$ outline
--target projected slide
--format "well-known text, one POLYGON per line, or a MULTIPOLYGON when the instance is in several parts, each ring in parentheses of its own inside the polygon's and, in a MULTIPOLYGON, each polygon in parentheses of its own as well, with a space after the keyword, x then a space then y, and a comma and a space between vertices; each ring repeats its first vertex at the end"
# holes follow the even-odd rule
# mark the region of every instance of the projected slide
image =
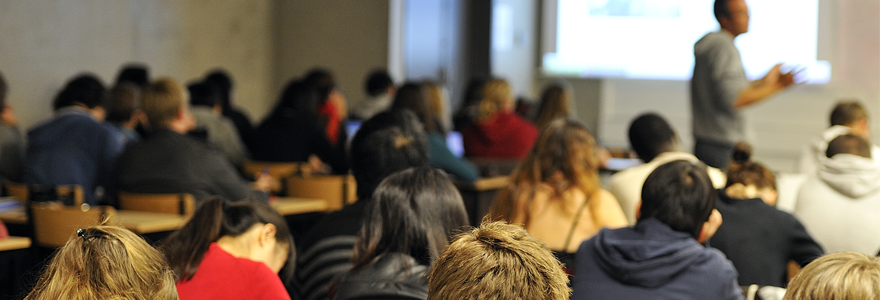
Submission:
MULTIPOLYGON (((693 44, 708 32, 718 30, 719 26, 712 13, 713 0, 556 0, 555 4, 556 20, 555 31, 550 33, 552 45, 543 45, 542 69, 546 75, 683 80, 690 79, 693 65, 693 44)), ((811 83, 825 83, 830 79, 831 64, 817 59, 818 0, 748 0, 751 16, 749 32, 736 38, 748 78, 753 79, 761 78, 774 64, 784 63, 783 69, 804 68, 799 79, 811 83)))

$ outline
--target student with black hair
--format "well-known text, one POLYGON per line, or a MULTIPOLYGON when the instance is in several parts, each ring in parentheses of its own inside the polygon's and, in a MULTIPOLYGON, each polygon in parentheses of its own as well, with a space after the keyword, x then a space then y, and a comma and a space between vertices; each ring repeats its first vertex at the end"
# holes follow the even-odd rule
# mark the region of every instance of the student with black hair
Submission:
POLYGON ((658 167, 646 179, 642 192, 642 202, 635 226, 617 229, 604 229, 590 239, 583 242, 577 253, 578 270, 573 279, 572 299, 745 299, 737 281, 737 272, 721 251, 703 245, 715 232, 721 223, 721 215, 715 208, 717 196, 702 163, 677 160, 658 167))
POLYGON ((218 197, 212 197, 202 202, 185 225, 162 242, 160 249, 165 255, 171 268, 177 276, 177 288, 180 299, 291 299, 278 272, 287 279, 293 272, 295 252, 294 242, 284 218, 265 201, 253 200, 230 202, 218 197))
POLYGON ((250 147, 251 140, 254 128, 248 115, 238 108, 233 105, 233 99, 234 83, 230 75, 224 69, 216 69, 206 74, 204 81, 216 85, 219 89, 219 94, 222 107, 221 111, 223 116, 230 119, 235 126, 237 132, 244 144, 250 147))
POLYGON ((112 189, 112 172, 114 161, 121 151, 123 146, 114 136, 110 130, 102 125, 105 115, 104 104, 107 98, 106 88, 96 76, 84 73, 70 80, 52 102, 55 114, 51 119, 36 125, 28 132, 28 142, 25 159, 22 181, 28 184, 56 185, 75 184, 83 188, 86 202, 93 205, 103 201, 102 195, 108 195, 112 189))
POLYGON ((354 266, 331 284, 331 299, 342 300, 370 297, 404 296, 415 299, 426 299, 428 291, 427 272, 433 263, 447 247, 452 234, 468 225, 467 216, 460 194, 443 172, 426 167, 417 167, 395 173, 384 179, 376 189, 365 211, 363 223, 358 235, 352 260, 354 266))
POLYGON ((191 83, 187 86, 190 96, 191 112, 195 120, 195 126, 194 130, 202 130, 206 133, 208 142, 220 149, 233 165, 240 166, 248 155, 244 144, 233 122, 222 115, 223 108, 221 88, 216 84, 205 81, 191 83))
POLYGON ((20 181, 23 165, 23 159, 25 143, 22 135, 17 125, 17 119, 15 115, 14 110, 7 100, 9 87, 2 73, 0 73, 0 180, 20 181))
POLYGON ((149 70, 147 66, 139 63, 129 63, 124 65, 117 75, 116 80, 114 85, 118 85, 124 83, 128 83, 133 84, 139 88, 145 88, 150 82, 149 70))
POLYGON ((725 189, 718 190, 719 200, 716 207, 724 217, 724 222, 710 241, 711 246, 720 250, 731 260, 738 272, 738 281, 741 286, 752 285, 786 287, 788 280, 788 261, 794 261, 802 267, 825 253, 813 239, 798 219, 788 213, 778 210, 774 206, 777 194, 774 175, 760 163, 751 160, 751 146, 741 142, 735 146, 732 162, 727 171, 727 183, 725 189))
MULTIPOLYGON (((643 184, 648 175, 659 166, 672 161, 679 160, 698 161, 697 157, 681 150, 681 143, 678 135, 668 122, 661 115, 654 113, 644 113, 635 118, 630 124, 628 135, 631 147, 644 164, 627 169, 611 175, 608 190, 615 196, 624 212, 630 225, 636 224, 636 212, 643 184)), ((725 183, 725 176, 723 172, 710 166, 707 171, 715 188, 723 188, 725 183)))
POLYGON ((367 120, 376 114, 389 108, 396 93, 396 88, 392 79, 386 70, 374 70, 368 75, 364 85, 368 98, 362 100, 353 104, 351 110, 351 118, 361 120, 367 120))
POLYGON ((380 113, 364 123, 351 141, 351 153, 352 171, 356 181, 358 201, 326 216, 299 240, 299 254, 296 281, 300 287, 300 295, 302 299, 326 299, 329 281, 335 276, 352 268, 351 260, 357 235, 362 225, 367 206, 370 202, 374 192, 381 181, 390 174, 413 167, 427 166, 428 149, 427 140, 421 124, 413 114, 406 110, 394 110, 380 113))

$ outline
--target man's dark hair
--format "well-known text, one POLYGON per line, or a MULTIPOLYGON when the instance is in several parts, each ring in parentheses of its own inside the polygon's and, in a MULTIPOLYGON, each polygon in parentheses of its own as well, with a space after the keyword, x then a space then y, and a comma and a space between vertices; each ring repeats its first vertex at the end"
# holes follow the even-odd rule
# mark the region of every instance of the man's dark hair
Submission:
POLYGON ((383 112, 364 122, 355 135, 351 143, 351 153, 352 171, 356 181, 358 199, 369 199, 380 182, 386 177, 392 173, 413 167, 417 167, 427 165, 428 145, 427 138, 422 126, 414 114, 407 110, 393 110, 383 112))
POLYGON ((75 77, 67 83, 63 89, 58 94, 53 102, 53 109, 56 110, 77 104, 81 104, 90 109, 103 105, 107 100, 108 95, 106 89, 102 83, 95 75, 89 74, 83 74, 75 77))
POLYGON ((384 70, 375 70, 369 74, 365 83, 365 89, 369 96, 377 96, 382 94, 386 92, 388 88, 394 84, 392 79, 388 73, 384 70))
POLYGON ((330 94, 336 87, 335 79, 332 74, 328 70, 321 68, 314 68, 308 72, 305 76, 303 80, 306 84, 310 85, 313 88, 318 91, 321 102, 322 105, 329 96, 330 94))
POLYGON ((867 119, 867 112, 863 105, 855 100, 845 100, 843 101, 839 101, 835 106, 830 116, 830 125, 833 126, 837 125, 848 126, 859 120, 867 119))
POLYGON ((628 134, 631 146, 636 153, 644 162, 648 162, 664 152, 673 151, 677 141, 677 135, 665 119, 654 113, 647 113, 639 116, 633 120, 629 127, 628 134))
POLYGON ((119 85, 119 84, 124 82, 128 82, 142 88, 146 87, 149 83, 149 72, 147 66, 140 64, 126 64, 120 71, 117 76, 116 80, 115 85, 119 85))
POLYGON ((224 112, 231 108, 231 101, 230 97, 231 91, 233 87, 233 82, 231 78, 225 70, 221 69, 215 69, 207 74, 204 81, 210 83, 214 84, 218 89, 219 93, 219 97, 223 107, 224 112))
POLYGON ((140 108, 140 88, 134 84, 129 82, 122 82, 113 87, 110 91, 107 103, 104 106, 107 111, 106 121, 116 123, 121 123, 130 121, 135 111, 140 108))
POLYGON ((220 87, 213 83, 206 81, 190 83, 187 87, 190 95, 190 104, 193 106, 201 106, 214 107, 215 105, 222 104, 220 87))
POLYGON ((851 134, 844 135, 840 135, 829 142, 826 151, 826 157, 831 158, 835 155, 844 153, 847 154, 851 154, 861 156, 867 158, 871 158, 871 147, 869 142, 865 139, 859 136, 851 134))
POLYGON ((717 195, 707 174, 705 165, 701 163, 696 164, 682 160, 665 163, 653 171, 646 179, 641 193, 642 201, 638 222, 654 217, 674 230, 690 234, 696 239, 699 238, 703 224, 708 220, 717 201, 717 195))
POLYGON ((721 17, 729 19, 731 15, 729 8, 729 1, 731 0, 715 0, 713 10, 716 20, 720 22, 721 17))

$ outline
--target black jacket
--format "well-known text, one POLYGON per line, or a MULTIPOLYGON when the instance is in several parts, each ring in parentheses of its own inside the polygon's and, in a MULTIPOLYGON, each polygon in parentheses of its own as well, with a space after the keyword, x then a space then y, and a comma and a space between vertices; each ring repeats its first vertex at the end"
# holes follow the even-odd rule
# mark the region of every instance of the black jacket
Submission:
POLYGON ((429 267, 418 263, 415 259, 408 255, 400 253, 391 253, 383 256, 374 262, 358 270, 353 270, 346 273, 332 283, 330 288, 331 292, 330 300, 346 300, 364 297, 387 297, 421 299, 426 299, 428 290, 427 275, 429 267))

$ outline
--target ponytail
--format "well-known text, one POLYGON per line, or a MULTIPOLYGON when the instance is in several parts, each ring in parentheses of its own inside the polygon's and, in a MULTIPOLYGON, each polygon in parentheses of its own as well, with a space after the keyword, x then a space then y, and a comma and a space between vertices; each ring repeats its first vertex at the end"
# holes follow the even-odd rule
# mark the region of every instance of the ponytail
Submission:
POLYGON ((770 188, 776 191, 776 185, 775 176, 763 165, 757 162, 751 160, 752 152, 751 146, 743 142, 738 142, 734 147, 734 151, 732 155, 732 160, 726 173, 727 177, 727 181, 725 188, 738 183, 745 185, 754 185, 758 188, 770 188))

